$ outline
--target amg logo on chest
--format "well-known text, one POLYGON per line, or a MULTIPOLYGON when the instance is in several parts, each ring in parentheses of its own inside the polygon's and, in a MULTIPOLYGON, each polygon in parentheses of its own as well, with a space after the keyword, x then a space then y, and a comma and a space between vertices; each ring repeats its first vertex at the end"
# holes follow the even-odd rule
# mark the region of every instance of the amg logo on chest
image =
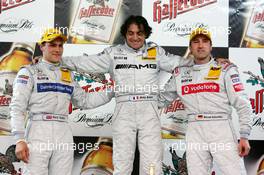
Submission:
POLYGON ((143 68, 150 69, 157 69, 157 65, 155 64, 147 64, 143 65, 139 64, 140 65, 132 64, 117 64, 115 68, 116 69, 145 69, 143 68))

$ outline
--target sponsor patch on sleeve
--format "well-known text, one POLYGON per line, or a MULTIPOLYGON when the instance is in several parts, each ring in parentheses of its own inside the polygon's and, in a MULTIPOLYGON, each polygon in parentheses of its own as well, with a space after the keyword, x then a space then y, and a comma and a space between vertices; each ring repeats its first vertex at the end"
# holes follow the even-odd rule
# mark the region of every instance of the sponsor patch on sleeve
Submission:
POLYGON ((29 78, 29 76, 25 75, 19 75, 18 77, 19 79, 23 79, 28 80, 29 78))
POLYGON ((23 84, 27 84, 28 82, 28 80, 22 79, 17 79, 17 83, 23 84))
POLYGON ((239 83, 240 82, 240 78, 233 78, 232 81, 232 83, 239 83))
POLYGON ((175 74, 173 75, 178 76, 180 73, 180 71, 178 67, 177 67, 173 70, 172 74, 175 74))
POLYGON ((235 91, 236 92, 243 91, 244 89, 243 84, 241 83, 237 83, 239 84, 234 84, 233 87, 235 91))
POLYGON ((239 78, 239 75, 238 74, 234 74, 230 76, 232 80, 234 78, 239 78))

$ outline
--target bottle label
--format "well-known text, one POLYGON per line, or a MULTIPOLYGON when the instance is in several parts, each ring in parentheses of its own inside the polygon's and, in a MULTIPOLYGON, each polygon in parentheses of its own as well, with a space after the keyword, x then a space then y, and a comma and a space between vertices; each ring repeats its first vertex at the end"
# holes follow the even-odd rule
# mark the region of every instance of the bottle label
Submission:
POLYGON ((262 0, 261 1, 257 1, 252 13, 251 16, 248 26, 248 28, 246 34, 247 36, 251 38, 259 41, 264 42, 264 1, 262 0))
POLYGON ((80 0, 79 6, 75 14, 75 17, 70 29, 70 35, 81 39, 85 38, 86 39, 91 39, 99 41, 108 42, 110 42, 111 38, 112 38, 115 26, 116 20, 117 15, 118 15, 122 0, 99 0, 95 1, 89 0, 80 0))
POLYGON ((91 167, 93 168, 89 168, 85 170, 80 174, 83 175, 112 175, 112 172, 110 172, 107 170, 103 169, 99 167, 91 167))

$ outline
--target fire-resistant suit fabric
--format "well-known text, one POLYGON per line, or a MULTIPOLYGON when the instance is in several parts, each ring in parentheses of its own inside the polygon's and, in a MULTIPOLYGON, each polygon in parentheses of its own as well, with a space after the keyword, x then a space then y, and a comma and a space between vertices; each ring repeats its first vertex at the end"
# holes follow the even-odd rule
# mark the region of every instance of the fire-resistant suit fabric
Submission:
POLYGON ((160 70, 171 72, 176 67, 180 65, 186 65, 191 61, 180 57, 166 53, 165 50, 153 43, 147 43, 141 48, 137 50, 130 47, 126 44, 106 48, 104 51, 96 55, 83 56, 79 57, 64 57, 62 60, 64 65, 77 72, 94 73, 109 73, 115 83, 114 90, 117 102, 113 122, 113 151, 114 175, 130 175, 133 168, 133 162, 136 143, 136 136, 138 133, 138 142, 140 154, 140 175, 145 175, 149 174, 151 164, 155 166, 155 174, 162 175, 162 153, 161 130, 160 123, 157 111, 157 95, 159 92, 159 86, 158 75, 160 70))
POLYGON ((25 165, 25 169, 23 174, 37 175, 55 175, 60 174, 71 175, 73 160, 73 153, 74 149, 73 144, 73 137, 71 128, 67 121, 68 119, 69 107, 70 101, 75 106, 82 109, 89 109, 97 107, 111 101, 112 94, 104 92, 92 93, 85 93, 83 90, 74 79, 73 73, 59 65, 55 65, 42 60, 40 63, 23 68, 19 71, 15 80, 14 79, 13 96, 10 106, 11 122, 12 132, 15 136, 17 140, 21 139, 25 139, 29 148, 29 163, 25 165), (27 112, 29 114, 29 118, 25 132, 25 118, 27 112))
POLYGON ((186 133, 187 163, 189 175, 199 175, 210 174, 212 164, 212 160, 214 160, 221 173, 226 175, 241 174, 246 174, 245 168, 242 158, 240 158, 237 145, 238 143, 237 137, 234 131, 231 115, 232 111, 231 105, 235 108, 239 117, 240 129, 240 138, 248 138, 251 130, 251 117, 252 113, 249 100, 241 82, 237 68, 235 65, 224 66, 218 66, 216 62, 212 60, 210 62, 202 65, 195 65, 187 67, 176 68, 170 80, 165 86, 165 92, 160 93, 160 107, 162 103, 167 105, 173 101, 176 97, 180 97, 185 107, 189 121, 186 133))

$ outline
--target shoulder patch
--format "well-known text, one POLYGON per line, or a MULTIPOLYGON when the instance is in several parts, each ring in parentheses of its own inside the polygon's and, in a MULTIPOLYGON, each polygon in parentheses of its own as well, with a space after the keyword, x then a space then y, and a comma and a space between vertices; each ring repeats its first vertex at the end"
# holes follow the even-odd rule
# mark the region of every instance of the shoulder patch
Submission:
POLYGON ((149 49, 154 48, 158 46, 156 43, 152 42, 148 42, 147 45, 148 50, 149 49))
POLYGON ((235 64, 231 63, 224 63, 226 64, 222 64, 222 71, 225 72, 229 70, 229 69, 233 67, 237 67, 235 64))
POLYGON ((181 68, 177 67, 173 70, 172 74, 175 76, 178 76, 180 73, 180 69, 181 68))

